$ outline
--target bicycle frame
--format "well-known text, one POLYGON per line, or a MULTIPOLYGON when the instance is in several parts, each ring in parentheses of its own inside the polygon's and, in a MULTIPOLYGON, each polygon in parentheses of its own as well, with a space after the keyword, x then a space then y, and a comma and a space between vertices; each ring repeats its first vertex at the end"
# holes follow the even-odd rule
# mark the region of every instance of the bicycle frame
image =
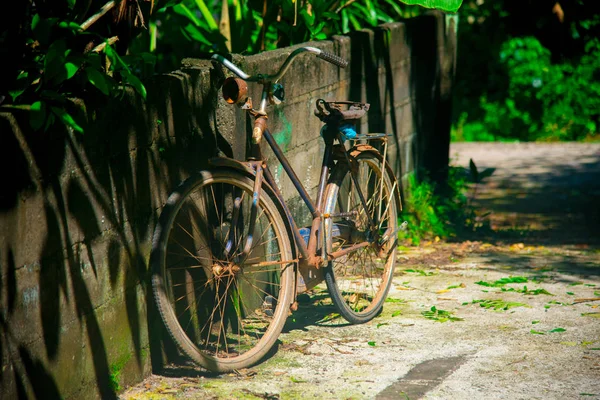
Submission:
MULTIPOLYGON (((372 244, 368 241, 357 243, 345 249, 329 253, 327 251, 324 221, 337 215, 324 214, 325 207, 324 200, 326 187, 330 172, 329 167, 333 158, 333 146, 336 139, 342 144, 341 136, 324 135, 325 149, 321 166, 316 203, 310 196, 268 129, 266 107, 272 100, 272 85, 279 80, 288 69, 294 57, 303 52, 311 52, 326 59, 333 56, 326 54, 321 56, 321 50, 305 46, 294 51, 283 64, 278 73, 270 75, 249 76, 224 57, 217 55, 213 57, 245 81, 257 82, 263 85, 259 110, 252 109, 249 101, 248 113, 255 117, 252 134, 252 148, 244 168, 253 174, 255 179, 248 237, 240 257, 243 261, 251 248, 253 241, 257 208, 260 198, 263 179, 271 187, 280 204, 289 224, 300 257, 294 260, 258 263, 260 266, 274 263, 283 265, 293 263, 297 265, 303 281, 297 283, 296 292, 300 293, 310 289, 323 280, 321 267, 330 261, 372 244), (306 243, 267 164, 262 156, 260 145, 263 137, 280 163, 301 198, 312 215, 312 222, 308 242, 306 243), (321 239, 321 254, 318 254, 319 244, 319 232, 321 239)), ((355 172, 351 174, 363 208, 367 210, 367 202, 356 180, 355 172)), ((351 163, 347 154, 345 154, 345 162, 351 163)), ((369 222, 372 227, 373 223, 369 215, 369 222)), ((375 242, 379 239, 376 233, 375 242)), ((234 240, 231 236, 229 244, 234 240)))

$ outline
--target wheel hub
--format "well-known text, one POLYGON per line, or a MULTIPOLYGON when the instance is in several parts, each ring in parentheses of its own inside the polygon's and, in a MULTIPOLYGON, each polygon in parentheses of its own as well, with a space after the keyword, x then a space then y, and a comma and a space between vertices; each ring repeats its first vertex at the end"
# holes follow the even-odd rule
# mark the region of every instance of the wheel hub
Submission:
POLYGON ((216 278, 231 277, 236 276, 241 272, 241 268, 237 265, 233 263, 227 263, 217 262, 213 264, 212 269, 213 274, 216 278))

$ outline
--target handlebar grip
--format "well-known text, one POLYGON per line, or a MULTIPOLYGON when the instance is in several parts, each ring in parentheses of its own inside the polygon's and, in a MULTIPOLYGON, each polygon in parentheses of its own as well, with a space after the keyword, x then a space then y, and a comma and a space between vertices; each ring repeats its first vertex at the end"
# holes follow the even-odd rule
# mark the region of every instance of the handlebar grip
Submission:
POLYGON ((321 51, 322 52, 316 56, 318 57, 342 68, 345 68, 348 64, 348 62, 340 57, 336 55, 327 52, 321 51))

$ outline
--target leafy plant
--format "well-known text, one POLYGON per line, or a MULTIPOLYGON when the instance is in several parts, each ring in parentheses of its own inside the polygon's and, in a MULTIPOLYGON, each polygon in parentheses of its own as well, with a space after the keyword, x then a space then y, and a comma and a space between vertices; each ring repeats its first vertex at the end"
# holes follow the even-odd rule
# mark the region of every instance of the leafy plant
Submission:
POLYGON ((302 2, 293 0, 229 1, 180 0, 167 2, 152 15, 150 22, 151 28, 136 40, 135 49, 157 51, 160 71, 176 68, 181 58, 199 56, 206 52, 215 52, 252 54, 313 40, 324 40, 336 34, 342 34, 418 15, 422 10, 415 5, 457 11, 463 0, 369 0, 360 2, 352 0, 307 0, 302 2))
POLYGON ((146 54, 139 54, 135 57, 131 56, 121 57, 113 47, 110 41, 96 34, 88 33, 75 19, 74 2, 69 2, 67 11, 59 16, 48 17, 32 9, 32 14, 22 28, 23 34, 27 39, 21 55, 21 61, 16 72, 16 80, 6 82, 8 95, 4 100, 4 106, 30 110, 30 125, 35 130, 46 130, 56 122, 61 123, 79 133, 84 133, 84 125, 71 99, 89 94, 96 96, 115 96, 121 93, 124 85, 130 85, 144 98, 146 94, 145 88, 138 76, 144 64, 153 64, 153 57, 146 54), (97 44, 93 49, 85 46, 97 44))
POLYGON ((476 282, 475 283, 482 286, 491 287, 501 287, 511 283, 523 283, 528 282, 528 278, 521 276, 510 276, 512 277, 502 278, 493 282, 480 281, 476 282))
POLYGON ((599 131, 598 88, 600 65, 598 54, 598 38, 600 34, 600 17, 595 3, 590 1, 559 2, 568 18, 559 21, 556 14, 551 17, 549 5, 530 2, 514 6, 506 0, 484 1, 469 0, 459 9, 458 48, 452 139, 470 141, 597 140, 599 131))
POLYGON ((436 272, 430 271, 426 271, 418 269, 404 269, 404 272, 413 273, 420 274, 418 275, 425 276, 431 276, 436 275, 436 272))
MULTIPOLYGON (((498 311, 498 310, 505 311, 511 308, 520 307, 529 307, 528 305, 523 303, 517 302, 508 302, 501 299, 496 299, 494 300, 473 300, 471 303, 474 304, 478 304, 482 307, 488 309, 492 309, 498 311)), ((465 305, 469 303, 462 303, 465 305)))
POLYGON ((560 328, 554 328, 545 332, 543 331, 530 330, 530 333, 535 334, 541 335, 545 335, 547 333, 559 333, 564 332, 567 330, 563 328, 558 327, 560 328))
POLYGON ((462 321, 464 318, 455 317, 452 312, 444 310, 438 309, 433 305, 430 309, 422 312, 421 313, 425 318, 439 322, 445 322, 449 321, 453 322, 458 321, 462 321))
POLYGON ((399 232, 400 239, 410 239, 413 245, 419 245, 422 239, 439 237, 443 239, 455 236, 459 230, 471 230, 475 228, 475 212, 468 204, 466 193, 468 189, 468 182, 464 172, 461 168, 450 166, 448 172, 448 179, 442 191, 428 176, 420 171, 409 175, 410 194, 406 199, 406 204, 402 211, 400 218, 407 221, 407 230, 399 232))
POLYGON ((542 288, 531 290, 528 289, 527 286, 524 286, 523 289, 509 288, 502 288, 501 291, 506 292, 514 292, 521 293, 527 295, 539 295, 541 294, 554 296, 551 293, 546 290, 542 288))

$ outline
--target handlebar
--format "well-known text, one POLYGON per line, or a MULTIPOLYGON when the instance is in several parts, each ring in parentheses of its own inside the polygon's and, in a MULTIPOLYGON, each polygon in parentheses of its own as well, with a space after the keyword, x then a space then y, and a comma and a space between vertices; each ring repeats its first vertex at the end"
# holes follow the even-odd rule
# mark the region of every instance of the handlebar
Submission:
POLYGON ((301 47, 292 52, 286 59, 277 73, 272 75, 266 75, 260 74, 252 76, 247 74, 226 58, 219 54, 212 55, 211 59, 219 62, 240 78, 246 81, 264 83, 268 82, 277 83, 287 71, 295 57, 302 53, 307 52, 313 53, 318 57, 339 67, 344 68, 348 65, 347 61, 335 55, 314 47, 301 47))

